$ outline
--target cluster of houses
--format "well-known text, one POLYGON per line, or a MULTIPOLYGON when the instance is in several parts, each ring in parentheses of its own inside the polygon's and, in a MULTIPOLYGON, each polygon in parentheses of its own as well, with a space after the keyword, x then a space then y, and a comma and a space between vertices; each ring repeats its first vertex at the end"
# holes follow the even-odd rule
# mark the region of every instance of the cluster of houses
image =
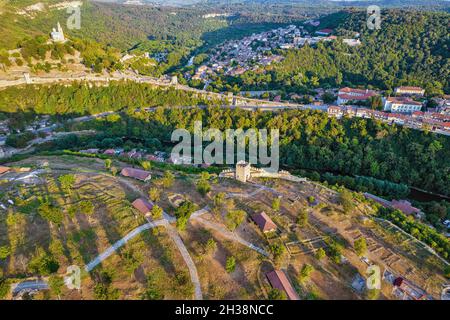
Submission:
MULTIPOLYGON (((152 154, 141 151, 134 149, 130 151, 126 151, 122 148, 117 148, 113 149, 111 148, 104 150, 97 148, 92 148, 78 151, 81 153, 88 154, 102 154, 112 156, 116 156, 130 159, 143 160, 153 161, 163 163, 179 165, 190 165, 194 166, 192 157, 186 156, 169 155, 165 152, 161 151, 156 151, 152 154)), ((210 165, 206 163, 202 163, 201 165, 196 165, 205 168, 209 167, 210 165)))
MULTIPOLYGON (((208 64, 204 64, 198 67, 194 76, 191 76, 188 72, 184 75, 186 79, 203 80, 207 82, 210 77, 222 73, 233 76, 237 76, 249 70, 254 70, 262 66, 266 66, 282 60, 282 56, 271 54, 273 49, 287 49, 298 48, 308 44, 315 44, 321 41, 333 41, 338 37, 330 35, 333 31, 332 29, 324 29, 316 31, 314 35, 310 34, 301 26, 290 25, 284 28, 279 28, 246 37, 239 40, 230 40, 216 47, 208 58, 208 64)), ((350 46, 356 46, 361 44, 360 39, 343 39, 343 42, 350 46)))
POLYGON ((341 118, 345 116, 352 117, 371 118, 383 121, 392 124, 405 125, 415 129, 426 129, 440 133, 450 133, 450 113, 448 113, 450 100, 444 99, 441 102, 441 106, 432 111, 422 112, 423 102, 419 101, 424 96, 424 90, 419 87, 399 87, 395 89, 396 96, 393 97, 381 98, 384 106, 384 111, 375 110, 355 105, 356 104, 369 101, 372 97, 379 96, 375 90, 346 88, 339 89, 336 105, 332 105, 328 106, 327 111, 330 116, 341 118))

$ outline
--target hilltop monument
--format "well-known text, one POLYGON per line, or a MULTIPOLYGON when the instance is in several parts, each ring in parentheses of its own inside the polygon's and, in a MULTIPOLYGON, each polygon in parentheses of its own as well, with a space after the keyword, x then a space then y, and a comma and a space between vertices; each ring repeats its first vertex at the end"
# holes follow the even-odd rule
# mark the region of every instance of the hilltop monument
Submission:
POLYGON ((51 37, 54 43, 55 42, 65 42, 65 39, 64 35, 63 30, 59 22, 57 24, 57 29, 53 28, 51 33, 51 37))

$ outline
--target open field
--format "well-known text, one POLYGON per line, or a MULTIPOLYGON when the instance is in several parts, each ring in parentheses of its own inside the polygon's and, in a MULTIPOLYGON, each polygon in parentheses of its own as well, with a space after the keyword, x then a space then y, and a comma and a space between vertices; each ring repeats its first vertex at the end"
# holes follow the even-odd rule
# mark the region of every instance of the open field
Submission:
MULTIPOLYGON (((359 274, 365 279, 368 263, 378 265, 382 271, 387 270, 405 278, 427 291, 430 296, 437 298, 445 281, 443 274, 444 264, 412 238, 398 231, 388 223, 373 219, 373 208, 357 196, 353 198, 354 208, 346 214, 341 204, 339 193, 312 182, 291 182, 280 180, 260 179, 244 184, 231 179, 218 178, 213 175, 208 178, 211 189, 204 197, 195 187, 200 176, 174 171, 174 182, 165 186, 163 182, 164 172, 158 169, 150 169, 153 178, 146 183, 109 173, 103 160, 71 156, 49 157, 38 156, 12 164, 16 167, 31 167, 31 173, 11 172, 0 176, 1 202, 6 209, 0 209, 0 247, 7 247, 11 253, 0 264, 3 275, 11 284, 38 277, 46 281, 56 275, 63 276, 68 266, 76 265, 82 268, 136 228, 148 224, 151 220, 132 207, 131 202, 140 197, 148 197, 149 190, 157 189, 161 192, 156 202, 168 215, 157 221, 158 225, 137 233, 89 272, 82 271, 81 290, 70 290, 64 287, 58 295, 51 289, 35 294, 33 298, 92 299, 193 299, 195 283, 192 272, 198 274, 200 295, 204 299, 267 299, 271 288, 265 275, 274 269, 284 270, 301 299, 365 299, 367 292, 352 288, 353 279, 359 274), (177 209, 176 198, 190 201, 196 205, 199 214, 193 214, 184 230, 176 230, 174 222, 177 209), (252 220, 250 216, 263 210, 277 226, 277 231, 264 234, 252 220), (366 262, 358 256, 354 248, 355 241, 363 237, 367 243, 366 262), (298 276, 305 265, 313 266, 312 272, 305 280, 298 276), (234 224, 229 213, 243 210, 244 218, 234 224), (307 223, 300 226, 298 219, 300 212, 307 212, 307 223), (63 183, 68 176, 74 179, 70 188, 63 183), (227 264, 232 257, 236 263, 233 269, 228 270, 227 264), (279 256, 273 250, 277 245, 284 249, 279 256), (318 251, 325 251, 325 258, 317 258, 318 251), (273 207, 277 198, 280 203, 279 209, 273 207), (215 201, 219 193, 223 197, 220 203, 215 201), (189 265, 186 254, 190 257, 194 265, 189 265)), ((394 299, 391 285, 382 280, 380 299, 394 299)), ((127 164, 114 160, 111 165, 119 169, 127 164)))

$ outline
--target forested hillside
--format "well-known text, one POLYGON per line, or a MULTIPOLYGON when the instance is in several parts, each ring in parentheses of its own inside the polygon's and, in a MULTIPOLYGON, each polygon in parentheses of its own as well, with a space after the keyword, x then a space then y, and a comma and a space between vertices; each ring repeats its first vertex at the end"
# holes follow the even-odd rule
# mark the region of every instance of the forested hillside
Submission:
POLYGON ((175 127, 193 128, 193 122, 198 119, 202 119, 205 128, 218 128, 222 130, 239 127, 246 128, 276 128, 280 130, 281 157, 280 163, 290 169, 310 169, 320 171, 332 171, 340 174, 369 176, 384 180, 405 184, 450 196, 450 169, 448 162, 450 155, 450 138, 445 136, 425 133, 398 126, 391 126, 376 121, 361 119, 345 119, 341 121, 328 117, 326 113, 307 111, 288 111, 279 113, 261 112, 254 113, 240 110, 228 110, 214 108, 207 110, 161 110, 157 112, 139 113, 112 123, 92 123, 92 127, 113 137, 120 137, 124 135, 146 141, 148 137, 157 138, 160 144, 170 140, 170 135, 175 127))
POLYGON ((391 90, 396 86, 404 84, 424 86, 430 95, 449 92, 450 68, 449 51, 450 47, 449 24, 450 14, 439 12, 389 10, 383 12, 382 26, 380 30, 369 30, 366 25, 366 13, 361 11, 348 14, 342 13, 345 17, 335 30, 337 35, 347 38, 354 37, 356 33, 360 33, 362 45, 351 47, 337 40, 327 43, 322 42, 313 47, 307 46, 285 52, 285 60, 278 64, 258 71, 250 71, 237 78, 228 78, 227 81, 246 89, 264 88, 273 89, 283 89, 291 91, 322 86, 365 86, 370 85, 377 88, 391 90))
MULTIPOLYGON (((448 161, 450 157, 450 137, 423 132, 402 127, 365 119, 345 119, 341 121, 328 117, 327 113, 307 111, 289 111, 277 113, 265 112, 252 112, 215 108, 207 110, 193 109, 194 110, 163 109, 152 112, 135 113, 135 108, 148 107, 207 104, 220 105, 219 101, 211 101, 197 98, 194 94, 181 91, 157 89, 145 84, 125 83, 114 83, 107 87, 96 87, 90 88, 86 85, 64 86, 41 86, 7 89, 0 92, 0 112, 34 112, 42 114, 83 114, 114 110, 126 110, 130 116, 119 121, 115 119, 109 123, 93 122, 92 126, 111 137, 121 137, 125 135, 130 139, 159 139, 159 144, 169 140, 174 127, 192 128, 195 120, 202 119, 205 127, 224 129, 236 127, 249 128, 279 128, 281 137, 281 163, 292 169, 312 169, 320 171, 331 171, 347 175, 363 175, 399 183, 403 183, 443 194, 450 195, 450 169, 448 161)), ((7 117, 14 118, 14 114, 9 113, 7 117)))

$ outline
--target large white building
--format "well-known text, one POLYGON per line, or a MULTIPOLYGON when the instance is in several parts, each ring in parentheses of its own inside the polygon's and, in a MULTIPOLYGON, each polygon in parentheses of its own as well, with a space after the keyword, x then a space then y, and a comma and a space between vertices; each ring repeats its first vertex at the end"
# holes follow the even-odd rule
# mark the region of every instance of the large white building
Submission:
POLYGON ((425 90, 419 87, 406 86, 403 86, 395 88, 395 94, 400 95, 414 95, 423 96, 425 92, 425 90))
POLYGON ((422 103, 413 100, 409 98, 403 97, 390 97, 385 100, 384 110, 386 111, 390 111, 396 113, 411 113, 416 111, 420 111, 422 108, 422 103))
POLYGON ((65 37, 61 26, 60 25, 59 21, 57 24, 57 29, 53 28, 51 33, 51 37, 54 42, 65 42, 65 37))
POLYGON ((364 89, 357 89, 345 87, 339 90, 338 95, 337 103, 338 105, 342 105, 350 101, 365 101, 369 99, 371 97, 376 95, 376 92, 372 90, 364 89))

